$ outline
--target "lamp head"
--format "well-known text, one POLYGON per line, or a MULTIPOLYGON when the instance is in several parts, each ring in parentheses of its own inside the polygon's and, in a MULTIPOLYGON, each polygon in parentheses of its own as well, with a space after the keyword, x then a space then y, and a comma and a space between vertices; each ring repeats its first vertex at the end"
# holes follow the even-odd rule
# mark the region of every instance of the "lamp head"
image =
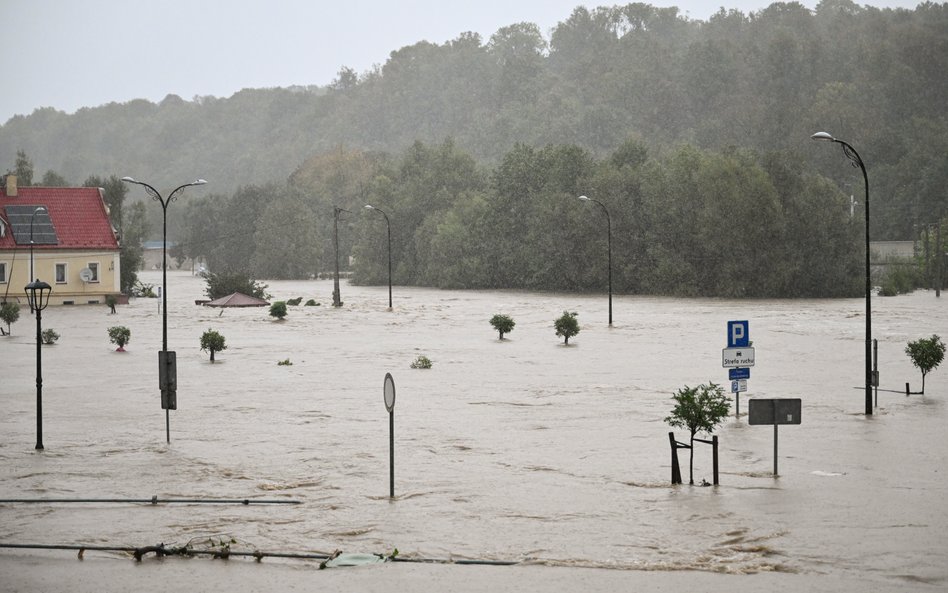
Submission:
POLYGON ((51 286, 47 283, 37 279, 25 286, 25 291, 31 312, 37 311, 41 311, 47 307, 51 290, 51 286))
POLYGON ((834 137, 828 133, 824 132, 818 132, 811 135, 811 139, 820 140, 835 141, 834 137))
POLYGON ((582 195, 577 198, 580 200, 586 202, 590 201, 590 198, 584 195, 582 195))
POLYGON ((367 204, 363 207, 366 209, 374 210, 375 209, 372 205, 368 204, 367 204))

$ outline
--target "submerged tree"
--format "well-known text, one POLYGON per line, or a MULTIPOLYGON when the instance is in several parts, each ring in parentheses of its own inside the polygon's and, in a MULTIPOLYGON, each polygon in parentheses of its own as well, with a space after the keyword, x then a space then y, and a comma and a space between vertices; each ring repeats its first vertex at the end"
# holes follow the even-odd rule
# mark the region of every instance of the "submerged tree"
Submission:
POLYGON ((210 362, 215 362, 215 352, 223 351, 227 348, 224 336, 215 330, 209 329, 203 333, 200 339, 200 346, 202 351, 209 351, 210 355, 210 362))
POLYGON ((108 334, 111 342, 118 346, 117 351, 121 352, 125 352, 124 345, 130 342, 130 331, 127 327, 121 326, 108 327, 108 334))
POLYGON ((932 335, 931 338, 924 338, 908 343, 905 352, 910 358, 914 366, 921 371, 922 379, 922 384, 921 393, 924 394, 926 374, 938 367, 944 358, 946 347, 938 335, 932 335))
POLYGON ((555 320, 554 325, 557 336, 564 337, 564 345, 568 345, 569 338, 578 334, 580 330, 577 318, 578 313, 575 312, 564 311, 562 316, 555 320))
POLYGON ((694 438, 698 431, 711 433, 720 422, 729 414, 729 402, 721 386, 710 382, 693 388, 686 386, 680 389, 672 396, 675 401, 675 405, 670 416, 665 418, 665 422, 674 427, 688 428, 690 435, 689 483, 694 485, 693 474, 694 438))
POLYGON ((510 316, 502 314, 496 314, 490 319, 490 323, 499 334, 499 339, 503 341, 505 333, 509 333, 515 328, 515 321, 510 316))
POLYGON ((11 335, 11 324, 16 322, 19 318, 19 312, 20 308, 17 303, 9 302, 3 302, 0 306, 0 320, 7 324, 7 328, 5 332, 0 327, 0 335, 11 335))

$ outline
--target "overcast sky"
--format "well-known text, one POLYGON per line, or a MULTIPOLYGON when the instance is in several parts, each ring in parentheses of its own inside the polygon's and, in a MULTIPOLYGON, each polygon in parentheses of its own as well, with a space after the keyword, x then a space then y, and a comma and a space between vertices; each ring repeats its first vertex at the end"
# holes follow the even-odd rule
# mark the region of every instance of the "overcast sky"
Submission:
MULTIPOLYGON (((468 30, 480 33, 485 42, 498 28, 518 22, 535 22, 548 40, 550 30, 577 6, 618 5, 623 1, 543 0, 0 0, 0 124, 16 114, 28 115, 38 107, 52 107, 72 114, 79 108, 143 98, 156 103, 171 93, 190 101, 195 96, 228 97, 241 89, 304 85, 325 85, 332 81, 343 65, 360 73, 386 61, 391 51, 422 40, 441 44, 468 30)), ((722 6, 752 12, 770 5, 770 0, 654 0, 656 6, 677 6, 692 19, 705 20, 722 6)), ((914 8, 918 0, 871 0, 871 6, 914 8)), ((813 8, 818 0, 803 0, 803 5, 813 8)))

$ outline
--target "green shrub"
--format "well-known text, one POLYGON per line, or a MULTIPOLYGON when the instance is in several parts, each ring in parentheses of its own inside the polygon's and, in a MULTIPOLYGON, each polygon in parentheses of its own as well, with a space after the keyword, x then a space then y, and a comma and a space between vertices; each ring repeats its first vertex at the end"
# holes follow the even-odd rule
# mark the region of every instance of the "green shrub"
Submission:
POLYGON ((61 336, 53 329, 50 328, 43 331, 41 335, 42 341, 43 344, 50 345, 54 344, 61 336))
POLYGON ((292 366, 293 364, 290 360, 289 358, 277 362, 278 366, 292 366))
POLYGON ((320 303, 317 302, 313 299, 309 299, 305 304, 304 306, 320 306, 320 303))
POLYGON ((299 306, 302 301, 302 297, 298 297, 296 298, 287 300, 286 303, 291 306, 299 306))
POLYGON ((124 345, 130 342, 130 330, 126 327, 120 326, 109 327, 107 331, 111 342, 118 346, 117 351, 121 351, 124 352, 124 345))
POLYGON ((274 317, 282 321, 287 315, 287 307, 286 302, 282 301, 275 301, 271 306, 269 310, 270 316, 274 317))
POLYGON ((419 355, 410 365, 410 368, 415 369, 428 369, 432 368, 432 361, 428 357, 423 355, 419 355))

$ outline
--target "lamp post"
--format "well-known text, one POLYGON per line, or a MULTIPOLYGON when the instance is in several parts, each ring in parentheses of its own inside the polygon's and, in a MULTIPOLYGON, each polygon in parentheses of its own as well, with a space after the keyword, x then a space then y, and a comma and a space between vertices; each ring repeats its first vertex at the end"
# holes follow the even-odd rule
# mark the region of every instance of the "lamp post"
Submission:
POLYGON ((166 199, 153 187, 147 183, 135 180, 131 177, 123 177, 121 181, 143 186, 148 194, 162 206, 163 217, 162 272, 162 350, 159 354, 159 383, 162 390, 162 406, 166 412, 166 440, 170 444, 170 409, 176 409, 176 370, 174 366, 174 353, 168 353, 167 344, 167 239, 167 209, 169 204, 176 199, 181 191, 188 187, 202 185, 207 183, 203 178, 179 186, 170 192, 166 199))
POLYGON ((36 279, 24 287, 31 311, 35 311, 37 324, 36 335, 36 397, 37 419, 37 438, 35 450, 44 450, 42 434, 42 353, 41 349, 42 343, 41 311, 47 307, 52 287, 47 283, 36 279))
POLYGON ((611 218, 607 208, 599 201, 583 195, 579 196, 579 200, 586 202, 593 202, 599 205, 605 214, 607 219, 608 272, 609 316, 609 326, 613 326, 612 301, 612 281, 611 248, 611 218))
POLYGON ((391 246, 391 231, 390 220, 387 214, 382 210, 368 204, 364 207, 367 209, 377 211, 384 216, 387 226, 388 250, 388 272, 389 310, 392 310, 393 306, 392 301, 392 269, 391 246))
POLYGON ((857 167, 861 170, 864 180, 865 195, 864 200, 865 222, 865 284, 866 318, 865 359, 865 415, 872 415, 872 386, 876 383, 871 364, 871 346, 872 342, 871 321, 871 289, 870 266, 870 241, 869 226, 870 222, 869 203, 869 186, 866 168, 857 151, 847 142, 837 139, 825 132, 819 132, 812 135, 811 139, 834 142, 840 144, 846 157, 851 161, 853 167, 857 167))
POLYGON ((34 268, 33 247, 34 243, 33 236, 33 226, 35 219, 36 214, 40 212, 48 212, 45 207, 41 206, 35 208, 31 216, 30 225, 30 274, 29 278, 34 279, 34 268))

